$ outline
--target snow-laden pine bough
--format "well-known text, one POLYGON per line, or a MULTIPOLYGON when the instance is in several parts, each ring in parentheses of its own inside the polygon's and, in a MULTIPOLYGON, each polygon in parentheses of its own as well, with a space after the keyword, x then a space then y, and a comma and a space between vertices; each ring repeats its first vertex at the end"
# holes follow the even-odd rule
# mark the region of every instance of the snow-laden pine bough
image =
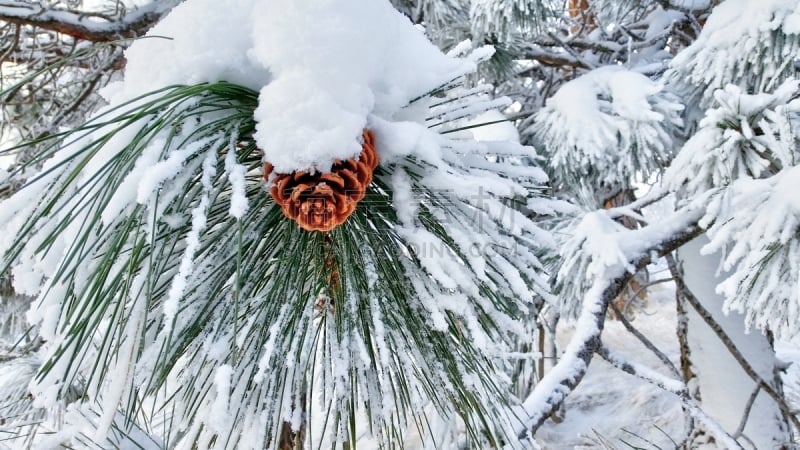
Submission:
POLYGON ((519 429, 519 438, 524 441, 530 439, 536 431, 559 407, 585 375, 592 357, 602 350, 602 332, 609 304, 621 293, 631 275, 663 255, 672 252, 704 231, 698 224, 704 212, 701 208, 688 208, 669 219, 634 230, 628 229, 613 220, 614 215, 629 213, 624 207, 622 211, 604 210, 587 213, 581 217, 561 255, 565 258, 559 276, 565 277, 579 273, 584 274, 589 282, 581 297, 575 299, 576 305, 562 305, 565 312, 577 311, 576 334, 571 339, 558 362, 537 384, 532 392, 523 402, 525 425, 519 429))
MULTIPOLYGON (((285 427, 314 439, 351 440, 370 429, 384 443, 399 443, 410 424, 427 429, 424 406, 432 403, 440 415, 460 414, 473 442, 506 443, 513 419, 501 369, 492 359, 512 350, 513 336, 523 332, 538 289, 544 291, 532 237, 541 233, 531 221, 500 198, 499 193, 516 202, 528 195, 530 186, 501 177, 503 164, 480 155, 487 147, 424 131, 441 153, 437 159, 408 155, 378 168, 359 205, 342 224, 324 233, 306 231, 287 218, 264 187, 261 154, 252 138, 256 92, 227 83, 171 87, 106 111, 85 125, 53 137, 51 150, 32 162, 45 164, 43 170, 4 205, 3 215, 9 226, 6 257, 18 290, 38 296, 30 317, 48 344, 33 390, 37 406, 55 406, 76 390, 92 402, 81 406, 98 411, 96 440, 146 406, 182 425, 161 438, 172 445, 257 447, 258 442, 278 442, 285 427), (365 429, 356 425, 357 414, 368 418, 365 429)), ((529 182, 541 182, 540 171, 519 166, 518 173, 529 170, 529 182)), ((445 94, 455 101, 463 90, 454 86, 445 94)), ((468 99, 478 113, 482 100, 468 99)))
POLYGON ((352 25, 342 44, 330 43, 327 29, 305 30, 304 48, 282 48, 294 26, 275 22, 274 5, 236 4, 231 13, 247 20, 208 16, 209 6, 198 0, 178 6, 152 33, 174 36, 174 40, 139 40, 129 50, 126 80, 108 92, 112 103, 83 125, 42 138, 43 152, 20 170, 37 171, 17 194, 1 204, 3 270, 12 270, 16 291, 36 296, 28 316, 42 340, 41 363, 30 385, 30 411, 3 425, 6 430, 59 431, 47 438, 47 444, 116 446, 128 438, 166 448, 265 448, 301 442, 342 446, 370 438, 389 448, 402 448, 411 430, 431 446, 446 441, 477 448, 517 446, 516 432, 521 423, 506 366, 517 358, 533 358, 516 350, 525 341, 548 285, 535 252, 551 240, 526 214, 542 205, 538 192, 545 179, 530 148, 510 143, 478 143, 463 128, 465 119, 508 104, 507 99, 491 99, 489 86, 466 87, 463 79, 488 52, 483 48, 463 58, 444 56, 388 4, 364 0, 359 11, 377 22, 360 34, 362 16, 345 7, 315 9, 288 1, 279 20, 319 17, 322 25, 334 16, 352 25), (218 36, 228 36, 206 57, 206 39, 187 33, 181 20, 194 15, 218 36), (238 42, 255 19, 265 22, 256 41, 238 42), (231 58, 253 73, 233 73, 215 55, 231 58), (369 145, 378 155, 362 168, 359 153, 369 145), (334 69, 323 76, 302 65, 322 62, 334 69), (253 46, 247 62, 233 45, 253 46), (170 66, 154 71, 153 61, 169 61, 170 66), (323 218, 333 211, 337 217, 332 227, 323 218), (322 41, 329 45, 324 55, 315 50, 322 41), (338 61, 353 52, 359 61, 338 61))
MULTIPOLYGON (((715 204, 730 194, 724 189, 714 189, 694 199, 667 219, 632 230, 615 221, 621 216, 633 214, 637 220, 643 219, 633 211, 664 196, 664 191, 655 191, 635 204, 620 208, 590 212, 578 216, 576 223, 568 225, 571 236, 561 250, 563 260, 556 278, 563 296, 566 291, 575 295, 574 305, 567 301, 560 303, 565 317, 576 316, 575 334, 570 340, 557 364, 538 382, 533 391, 523 402, 525 425, 519 432, 519 438, 524 441, 529 439, 559 407, 585 376, 592 358, 598 355, 620 370, 674 394, 681 403, 689 420, 697 423, 717 441, 729 448, 743 448, 737 440, 743 437, 741 431, 748 418, 749 408, 745 409, 737 432, 729 433, 712 417, 704 411, 690 392, 685 382, 665 354, 657 355, 677 378, 670 378, 625 357, 610 349, 603 343, 602 334, 607 311, 613 300, 621 293, 630 277, 642 268, 666 256, 679 293, 711 328, 750 378, 756 383, 756 394, 762 389, 794 426, 800 426, 786 401, 773 385, 754 370, 706 309, 694 297, 683 281, 671 253, 702 234, 715 230, 714 217, 706 206, 715 204), (587 283, 574 283, 575 273, 585 274, 587 283)), ((660 352, 646 342, 646 348, 660 352)))

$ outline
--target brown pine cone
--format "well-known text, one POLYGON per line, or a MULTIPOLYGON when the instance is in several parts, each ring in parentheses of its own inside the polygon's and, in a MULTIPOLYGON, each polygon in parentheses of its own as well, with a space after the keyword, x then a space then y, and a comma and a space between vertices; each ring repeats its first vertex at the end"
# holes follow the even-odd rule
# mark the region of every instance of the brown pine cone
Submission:
MULTIPOLYGON (((358 202, 364 198, 367 188, 371 182, 373 173, 378 164, 378 157, 374 147, 374 136, 369 130, 363 130, 362 152, 357 159, 351 158, 344 161, 336 161, 329 172, 321 174, 311 174, 307 171, 298 171, 288 174, 276 174, 271 186, 270 193, 285 215, 296 222, 306 231, 329 231, 345 222, 355 209, 358 202)), ((269 163, 264 164, 264 178, 269 179, 274 167, 269 163)))

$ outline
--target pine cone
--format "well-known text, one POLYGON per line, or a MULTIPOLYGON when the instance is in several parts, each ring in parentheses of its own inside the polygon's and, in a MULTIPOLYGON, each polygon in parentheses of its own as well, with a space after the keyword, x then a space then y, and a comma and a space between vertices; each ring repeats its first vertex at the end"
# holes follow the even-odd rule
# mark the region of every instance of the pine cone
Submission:
MULTIPOLYGON (((296 222, 306 231, 329 231, 345 222, 355 209, 358 202, 364 198, 368 186, 371 182, 373 173, 378 164, 378 157, 374 147, 374 136, 369 130, 363 130, 362 152, 357 159, 351 158, 344 161, 336 161, 330 172, 311 174, 307 171, 298 171, 288 174, 277 174, 272 181, 270 193, 285 215, 296 222)), ((264 176, 267 181, 274 168, 269 162, 264 164, 264 176)))

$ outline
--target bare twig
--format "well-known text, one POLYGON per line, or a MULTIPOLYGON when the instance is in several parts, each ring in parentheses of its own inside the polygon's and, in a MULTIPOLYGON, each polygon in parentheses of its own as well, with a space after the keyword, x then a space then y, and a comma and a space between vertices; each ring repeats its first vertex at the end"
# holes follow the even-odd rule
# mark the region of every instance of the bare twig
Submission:
POLYGON ((755 401, 761 389, 761 386, 757 384, 751 394, 745 407, 741 421, 734 434, 734 436, 738 438, 738 437, 743 435, 743 432, 748 420, 749 420, 749 416, 755 401))
POLYGON ((571 44, 569 44, 560 39, 555 33, 549 33, 548 36, 556 42, 568 53, 577 61, 580 62, 583 67, 590 68, 594 68, 596 65, 586 60, 575 50, 571 46, 571 44))
POLYGON ((21 33, 21 26, 17 24, 13 24, 14 28, 13 36, 10 41, 7 48, 2 51, 2 54, 0 54, 0 62, 5 61, 7 57, 13 53, 19 42, 21 33))
POLYGON ((689 393, 688 388, 682 381, 667 378, 648 368, 627 360, 619 354, 612 351, 605 346, 601 344, 597 351, 598 354, 613 366, 625 372, 659 387, 678 396, 689 412, 697 419, 705 425, 708 431, 712 433, 718 442, 728 449, 743 449, 743 447, 714 420, 699 407, 689 393))
MULTIPOLYGON (((680 360, 681 378, 683 382, 689 386, 691 381, 696 377, 692 364, 691 355, 688 338, 688 322, 686 314, 686 306, 685 301, 676 290, 675 294, 676 306, 676 334, 680 351, 680 360)), ((686 444, 693 436, 695 429, 695 422, 693 417, 687 408, 683 407, 685 418, 685 433, 681 445, 676 448, 685 448, 686 444)), ((690 395, 696 400, 700 400, 699 388, 697 383, 693 383, 690 395)))
POLYGON ((531 49, 525 54, 526 58, 535 60, 542 65, 561 68, 568 67, 584 69, 588 69, 591 68, 582 61, 567 53, 561 53, 549 52, 538 49, 531 49))
MULTIPOLYGON (((640 284, 638 289, 637 289, 632 293, 628 296, 628 300, 625 302, 624 306, 620 312, 625 312, 629 311, 629 308, 636 299, 650 287, 660 284, 670 282, 672 281, 672 277, 655 280, 647 283, 640 284)), ((617 313, 616 309, 614 313, 617 313)))
POLYGON ((635 336, 645 347, 658 357, 659 360, 677 377, 681 377, 680 373, 669 357, 654 345, 646 336, 636 329, 622 313, 616 305, 612 302, 610 306, 628 332, 635 336))
POLYGON ((755 382, 774 400, 781 411, 792 423, 796 429, 800 430, 800 420, 797 416, 793 414, 784 397, 769 383, 760 376, 713 317, 713 315, 708 311, 691 291, 680 276, 680 273, 675 260, 671 255, 666 255, 666 259, 669 267, 676 281, 676 289, 680 294, 696 311, 703 320, 717 336, 723 344, 749 377, 755 382))

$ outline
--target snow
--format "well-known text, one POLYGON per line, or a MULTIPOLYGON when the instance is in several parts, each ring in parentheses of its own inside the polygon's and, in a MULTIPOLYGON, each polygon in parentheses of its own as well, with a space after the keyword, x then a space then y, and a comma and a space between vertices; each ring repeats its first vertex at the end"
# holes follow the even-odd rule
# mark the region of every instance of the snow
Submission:
POLYGON ((797 225, 800 220, 796 181, 800 174, 796 165, 796 118, 800 108, 796 95, 800 87, 797 80, 790 79, 783 82, 772 92, 751 94, 741 87, 731 84, 714 92, 715 107, 708 109, 697 130, 680 151, 664 177, 666 186, 675 191, 684 202, 690 202, 707 209, 702 225, 709 227, 710 243, 703 249, 705 255, 723 251, 723 269, 729 272, 718 288, 725 298, 724 310, 743 312, 746 328, 770 329, 778 337, 790 337, 800 332, 800 275, 794 259, 800 250, 795 241, 797 225))
POLYGON ((777 337, 789 338, 800 333, 800 274, 794 261, 799 250, 796 240, 796 232, 800 219, 800 212, 797 208, 797 180, 800 175, 800 168, 792 166, 767 179, 742 178, 736 181, 708 204, 708 220, 713 223, 708 232, 712 240, 703 249, 704 254, 711 254, 723 250, 723 269, 729 272, 719 285, 719 292, 725 296, 725 311, 737 311, 745 314, 744 319, 748 330, 754 327, 771 330, 777 337))
POLYGON ((800 54, 798 18, 800 18, 800 4, 793 0, 767 0, 755 2, 750 0, 727 0, 715 6, 703 27, 699 37, 686 49, 678 53, 671 63, 671 70, 666 76, 679 86, 688 84, 689 90, 700 94, 702 107, 709 106, 715 90, 732 83, 742 86, 751 92, 771 91, 776 83, 788 78, 794 73, 792 63, 800 54))
MULTIPOLYGON (((327 170, 334 161, 358 155, 363 127, 375 132, 382 168, 393 171, 388 181, 398 222, 392 228, 405 251, 416 307, 433 331, 446 331, 456 323, 468 341, 485 356, 541 356, 508 351, 507 335, 528 339, 522 319, 495 309, 483 288, 511 297, 524 309, 540 296, 549 299, 537 246, 557 245, 547 233, 503 201, 522 198, 535 211, 580 214, 575 206, 544 202, 530 193, 547 177, 526 162, 537 157, 500 112, 488 110, 509 105, 508 98, 488 99, 491 85, 465 89, 451 96, 419 97, 474 69, 476 61, 492 54, 486 47, 467 55, 468 41, 445 55, 428 42, 420 30, 383 0, 265 0, 192 0, 184 3, 128 51, 125 80, 104 90, 113 106, 163 86, 227 80, 259 91, 256 142, 276 171, 327 170), (448 228, 449 243, 419 223, 422 209, 448 228), (481 319, 497 324, 502 333, 489 333, 481 319), (430 189, 424 196, 414 190, 415 182, 430 189)), ((209 393, 178 401, 177 411, 196 407, 185 430, 183 445, 209 445, 213 433, 234 435, 238 426, 246 429, 241 446, 261 444, 258 433, 269 433, 267 412, 278 411, 297 428, 304 418, 293 397, 307 367, 320 368, 323 397, 330 396, 337 413, 348 412, 346 401, 367 402, 370 428, 406 406, 394 404, 389 381, 394 373, 410 374, 438 364, 417 353, 392 354, 394 340, 408 339, 378 292, 364 304, 347 297, 335 308, 374 322, 369 342, 350 323, 337 330, 310 307, 295 318, 294 291, 276 290, 279 304, 269 314, 252 314, 235 337, 219 311, 231 312, 203 291, 215 275, 204 254, 229 250, 205 245, 204 234, 210 229, 208 213, 222 187, 213 186, 221 150, 230 194, 229 214, 235 219, 252 217, 245 168, 237 159, 236 135, 223 142, 214 137, 179 148, 165 148, 165 141, 155 138, 102 210, 102 227, 115 227, 137 203, 151 209, 152 217, 176 229, 191 220, 191 227, 172 250, 176 255, 155 289, 169 288, 163 301, 163 317, 143 328, 144 301, 123 306, 128 321, 118 346, 120 359, 107 367, 114 379, 92 390, 106 393, 104 413, 90 421, 100 438, 120 420, 116 410, 129 382, 154 366, 152 343, 169 343, 162 336, 184 333, 200 302, 209 318, 197 331, 204 360, 178 362, 168 380, 209 393), (192 175, 192 164, 199 166, 201 194, 189 214, 161 215, 163 199, 180 195, 181 180, 192 175), (223 363, 231 340, 246 359, 234 366, 223 363), (252 370, 253 391, 264 395, 247 397, 244 371, 252 370), (350 373, 367 373, 368 382, 348 384, 350 373), (311 332, 320 326, 337 339, 323 339, 311 332), (250 333, 267 336, 254 350, 250 333), (287 325, 301 331, 299 338, 286 332, 287 325), (206 377, 193 387, 192 373, 206 377), (290 380, 276 386, 274 376, 290 380)), ((643 172, 656 172, 671 156, 682 107, 664 87, 632 69, 613 67, 594 70, 564 85, 537 117, 537 133, 556 163, 590 172, 611 172, 607 181, 626 183, 643 172)), ((583 298, 565 299, 581 312, 563 358, 522 402, 527 421, 542 419, 541 412, 570 392, 566 384, 587 372, 587 350, 600 339, 622 355, 641 356, 642 348, 623 338, 619 324, 599 324, 607 282, 634 269, 631 261, 650 253, 659 243, 685 230, 705 213, 710 224, 722 201, 715 198, 705 209, 692 206, 639 230, 627 230, 613 219, 635 207, 586 213, 571 230, 561 256, 568 261, 560 281, 578 288, 584 280, 595 283, 583 298)), ((581 385, 567 401, 568 417, 562 428, 548 423, 537 436, 552 445, 577 444, 572 435, 596 429, 599 436, 621 440, 629 430, 667 447, 670 443, 654 429, 662 428, 670 435, 681 434, 680 405, 671 394, 634 380, 619 384, 620 373, 596 361, 581 385), (594 409, 606 394, 627 399, 608 399, 611 409, 594 409)), ((761 216, 747 225, 732 220, 711 230, 719 249, 734 235, 744 246, 731 248, 729 265, 748 254, 761 256, 741 232, 756 232, 784 243, 794 238, 800 206, 796 195, 800 173, 793 167, 768 180, 739 179, 730 186, 733 199, 761 216)), ((779 109, 797 90, 797 83, 782 84, 777 93, 749 95, 734 85, 714 94, 721 109, 700 126, 713 128, 735 108, 740 129, 712 136, 732 143, 757 142, 761 151, 790 141, 781 114, 797 112, 798 104, 779 109), (757 122, 745 119, 763 113, 757 122)), ((14 270, 17 286, 33 294, 41 288, 42 276, 56 271, 66 243, 79 232, 69 226, 46 258, 27 252, 14 270)), ((45 301, 28 315, 50 342, 58 342, 64 283, 46 286, 45 301)), ((676 358, 675 346, 667 337, 674 320, 666 302, 655 304, 655 315, 636 318, 676 358)), ((80 182, 95 175, 136 131, 125 130, 85 166, 80 182)), ((648 365, 635 365, 638 373, 675 393, 684 386, 650 367, 659 361, 644 355, 648 365)), ((36 194, 25 194, 4 205, 3 218, 25 213, 36 194)), ((58 386, 42 384, 33 387, 39 405, 56 405, 58 386)), ((657 33, 678 16, 674 12, 650 15, 648 33, 657 33)), ((426 409, 419 384, 411 384, 412 414, 426 409)), ((795 12, 780 19, 787 34, 800 28, 800 16, 795 12)), ((730 12, 719 8, 707 26, 718 27, 730 12)), ((247 299, 248 311, 264 311, 263 298, 247 299)), ((474 372, 462 370, 466 387, 480 386, 474 372)), ((764 173, 766 165, 751 157, 752 174, 764 173)), ((770 7, 793 8, 789 1, 769 0, 770 7)), ((683 149, 709 147, 709 136, 683 149)), ((368 285, 377 284, 375 268, 368 265, 368 285)), ((452 395, 447 380, 431 388, 452 395)), ((43 235, 58 223, 52 221, 36 231, 43 235)), ((501 386, 507 381, 500 372, 491 374, 501 386)), ((86 268, 80 267, 75 278, 81 285, 86 268)), ((444 440, 456 446, 458 430, 444 440)), ((108 336, 92 328, 99 343, 108 336)), ((711 281, 711 271, 694 273, 711 281)), ((134 277, 132 283, 140 288, 144 277, 134 277)), ((319 298, 301 298, 311 306, 319 298)), ((714 356, 707 363, 723 364, 714 356)))
POLYGON ((501 112, 497 110, 490 110, 475 116, 473 119, 466 121, 465 126, 469 126, 474 139, 478 141, 494 141, 519 143, 520 139, 519 132, 513 122, 501 112))
POLYGON ((434 161, 441 159, 441 151, 438 141, 433 133, 421 123, 413 121, 395 121, 391 122, 372 115, 369 124, 370 130, 374 132, 376 142, 380 142, 380 156, 382 164, 390 164, 399 160, 408 155, 423 155, 426 159, 434 161))
POLYGON ((397 171, 392 176, 391 182, 393 195, 392 200, 392 204, 396 211, 398 219, 403 226, 412 227, 418 210, 418 206, 412 190, 411 182, 407 174, 401 171, 397 171))
POLYGON ((191 84, 223 80, 253 88, 258 90, 270 80, 268 69, 252 62, 246 50, 252 47, 253 35, 259 31, 254 28, 253 13, 255 1, 228 0, 192 0, 178 5, 147 33, 147 37, 137 40, 126 51, 126 67, 124 81, 111 84, 102 91, 112 104, 132 99, 153 90, 176 84, 191 84), (198 30, 213 30, 213 32, 198 32, 198 30), (223 9, 226 14, 218 14, 223 9))
POLYGON ((646 18, 648 25, 645 35, 645 39, 651 39, 657 36, 677 22, 679 22, 684 19, 685 14, 677 10, 670 9, 665 11, 662 6, 658 5, 646 18))
POLYGON ((620 265, 630 272, 634 270, 628 255, 623 251, 618 240, 608 237, 626 230, 624 226, 613 220, 603 211, 595 211, 587 214, 576 228, 574 239, 585 241, 584 246, 586 252, 591 255, 591 261, 585 275, 590 278, 603 278, 610 267, 620 265))
POLYGON ((797 137, 791 117, 800 111, 800 102, 793 99, 800 87, 797 80, 785 80, 773 93, 759 93, 751 94, 736 85, 730 84, 714 92, 715 106, 706 111, 698 129, 684 145, 666 172, 664 178, 667 186, 684 197, 698 194, 719 187, 728 185, 739 178, 756 177, 769 174, 776 164, 780 167, 789 167, 795 164, 795 141, 797 137), (753 129, 760 129, 758 134, 753 129))
MULTIPOLYGON (((166 144, 162 141, 156 141, 151 147, 155 151, 146 153, 155 153, 149 158, 141 158, 137 161, 137 165, 142 173, 137 173, 136 168, 128 177, 132 186, 136 186, 136 202, 142 204, 147 203, 152 195, 159 189, 165 180, 174 176, 184 164, 185 160, 194 153, 203 143, 197 143, 189 147, 173 151, 167 159, 158 161, 158 150, 166 144), (142 175, 137 181, 137 175, 142 175)), ((106 215, 104 222, 108 223, 112 222, 114 217, 106 215)), ((130 202, 124 200, 119 202, 123 204, 130 202)))
POLYGON ((216 153, 212 150, 208 150, 203 160, 203 168, 201 182, 204 191, 199 203, 192 211, 192 222, 191 229, 186 239, 186 247, 180 263, 179 272, 172 280, 168 295, 163 307, 167 330, 171 329, 174 320, 179 307, 179 301, 187 287, 189 277, 192 273, 194 268, 194 255, 200 245, 200 233, 206 228, 207 220, 206 216, 210 201, 210 192, 212 188, 212 180, 216 172, 216 153))
MULTIPOLYGON (((746 402, 755 385, 715 335, 694 311, 689 310, 689 333, 691 337, 694 370, 697 370, 700 393, 704 410, 711 416, 729 433, 734 433, 740 422, 746 402)), ((720 325, 749 363, 764 380, 773 380, 775 366, 775 354, 767 337, 760 333, 745 333, 742 315, 734 313, 724 314, 720 307, 724 298, 716 293, 716 284, 727 275, 718 272, 722 258, 719 254, 701 255, 709 240, 702 236, 683 246, 678 253, 684 269, 684 280, 691 291, 713 315, 715 321, 720 325)), ((780 417, 780 412, 773 401, 762 391, 757 399, 744 432, 756 448, 773 448, 785 442, 787 438, 784 431, 777 428, 775 417, 780 417)))
POLYGON ((793 215, 800 217, 800 195, 797 194, 800 192, 800 166, 795 166, 781 173, 779 178, 775 184, 773 196, 778 203, 783 203, 793 215))
POLYGON ((8 181, 9 174, 8 170, 14 162, 14 155, 7 155, 3 153, 0 153, 0 183, 4 183, 7 179, 8 181))
MULTIPOLYGON (((209 0, 197 0, 180 4, 144 38, 134 43, 126 53, 128 59, 124 81, 106 88, 104 94, 114 104, 171 84, 191 84, 224 80, 259 90, 256 141, 277 174, 303 169, 327 171, 334 161, 359 155, 361 130, 373 122, 389 134, 388 121, 412 100, 475 69, 475 60, 489 57, 491 50, 481 48, 463 58, 447 56, 430 43, 421 31, 387 2, 364 0, 324 0, 309 2, 285 0, 268 2, 230 1, 228 6, 209 0), (199 29, 213 29, 215 33, 195 33, 199 29), (221 8, 231 13, 215 14, 221 8), (165 64, 153 64, 153 61, 169 61, 165 64)), ((393 136, 401 135, 409 127, 401 122, 393 136)), ((395 156, 401 147, 397 145, 386 154, 395 156)), ((384 149, 379 146, 378 150, 382 158, 384 149)))
MULTIPOLYGON (((626 448, 623 441, 650 449, 642 439, 650 440, 652 448, 673 448, 671 439, 675 439, 683 433, 684 420, 680 402, 676 396, 642 380, 622 372, 595 355, 582 382, 567 398, 562 422, 546 421, 535 437, 546 448, 581 449, 598 448, 598 439, 602 437, 613 444, 615 448, 626 448)), ((635 307, 632 324, 643 333, 677 365, 679 352, 675 338, 675 317, 674 294, 671 287, 662 285, 649 289, 645 303, 635 307)), ((603 342, 628 358, 647 366, 663 375, 669 374, 664 365, 617 321, 608 320, 605 324, 603 332, 603 342)), ((559 347, 563 348, 574 336, 576 324, 562 321, 559 325, 558 334, 559 347)))
POLYGON ((668 160, 674 150, 672 136, 682 124, 680 113, 683 107, 674 96, 658 83, 637 72, 614 66, 606 66, 589 72, 562 85, 541 110, 536 113, 534 122, 529 131, 533 133, 539 146, 550 159, 556 181, 560 183, 589 183, 628 186, 635 175, 656 173, 661 170, 658 161, 668 160))
POLYGON ((230 365, 224 364, 217 368, 214 375, 214 385, 216 392, 216 396, 210 410, 209 414, 213 417, 217 418, 213 424, 219 432, 224 432, 229 425, 231 417, 230 406, 229 407, 230 399, 231 383, 233 375, 233 369, 230 365))
MULTIPOLYGON (((114 433, 118 408, 128 407, 132 384, 162 389, 145 400, 169 412, 176 424, 172 434, 158 435, 177 448, 225 446, 212 435, 228 435, 239 446, 263 448, 264 440, 288 419, 297 429, 305 418, 296 403, 314 363, 325 374, 314 388, 327 414, 346 417, 352 407, 368 417, 370 430, 383 430, 386 422, 407 421, 427 403, 441 401, 444 413, 457 389, 470 389, 502 419, 507 412, 483 383, 486 369, 497 386, 509 384, 498 365, 515 352, 510 339, 529 333, 517 311, 530 309, 537 294, 545 294, 546 281, 535 251, 519 244, 547 245, 549 236, 521 212, 507 206, 509 199, 530 197, 531 189, 547 179, 542 170, 523 162, 535 156, 508 123, 466 130, 474 116, 511 103, 507 98, 492 98, 492 85, 460 86, 464 77, 493 52, 486 47, 448 57, 427 41, 421 31, 385 1, 355 0, 209 2, 194 0, 181 3, 169 16, 128 50, 125 79, 103 90, 110 103, 100 114, 122 114, 114 108, 130 100, 132 109, 158 98, 167 114, 132 115, 65 144, 62 153, 76 158, 56 171, 48 188, 66 186, 64 197, 52 191, 40 197, 52 201, 60 215, 43 215, 15 269, 19 286, 39 290, 44 275, 69 273, 46 287, 28 317, 49 340, 43 354, 48 358, 78 325, 64 312, 78 310, 105 286, 92 284, 99 270, 109 271, 105 282, 131 285, 132 292, 110 292, 109 309, 95 308, 83 339, 74 340, 51 373, 31 388, 40 406, 57 406, 61 373, 89 379, 87 393, 103 412, 91 420, 97 441, 114 433), (390 184, 398 220, 386 213, 396 243, 406 254, 389 273, 373 248, 362 249, 370 286, 394 274, 409 281, 408 308, 424 315, 412 328, 382 303, 384 291, 337 299, 337 323, 320 319, 317 271, 290 287, 277 261, 290 252, 311 258, 303 239, 273 241, 260 220, 273 211, 263 197, 246 197, 264 182, 239 159, 239 132, 216 126, 225 109, 194 115, 204 96, 173 104, 169 85, 224 81, 245 85, 258 93, 255 144, 277 171, 327 170, 335 160, 357 155, 364 127, 375 132, 382 167, 392 174, 379 180, 390 184), (497 365, 433 361, 410 343, 441 336, 464 340, 467 351, 499 361, 497 365), (253 271, 269 267, 258 280, 230 272, 232 254, 242 257, 253 271), (63 225, 48 254, 40 255, 37 248, 48 232, 63 225), (424 215, 451 228, 452 243, 436 234, 424 215), (91 360, 116 352, 121 358, 92 373, 91 360), (435 380, 443 399, 434 398, 421 373, 435 380), (187 117, 194 119, 151 129, 162 118, 187 117), (246 248, 268 256, 255 262, 251 252, 236 253, 237 239, 246 248), (361 326, 372 320, 375 335, 363 336, 361 326), (237 348, 235 364, 224 350, 233 341, 237 348), (101 260, 113 250, 124 256, 115 261, 101 260), (406 380, 403 393, 394 390, 396 379, 406 380), (71 357, 84 363, 67 367, 71 357), (140 97, 159 88, 159 96, 140 97)), ((35 191, 24 191, 2 216, 36 212, 35 191)), ((345 428, 328 425, 332 439, 353 438, 345 428)), ((502 120, 502 116, 486 114, 476 120, 502 120)), ((318 270, 317 260, 309 259, 306 268, 318 270)), ((74 428, 60 437, 76 440, 74 428)))
POLYGON ((230 212, 231 216, 237 219, 241 219, 250 207, 246 195, 246 186, 245 177, 246 169, 243 165, 238 163, 236 157, 237 142, 235 135, 231 135, 224 163, 224 168, 232 188, 230 212))

